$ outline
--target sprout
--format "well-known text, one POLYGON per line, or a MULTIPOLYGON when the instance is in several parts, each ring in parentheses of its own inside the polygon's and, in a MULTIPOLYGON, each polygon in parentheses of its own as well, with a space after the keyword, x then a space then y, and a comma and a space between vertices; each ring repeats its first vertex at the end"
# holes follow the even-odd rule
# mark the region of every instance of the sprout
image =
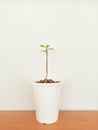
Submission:
POLYGON ((42 50, 42 52, 45 52, 46 56, 46 71, 45 82, 47 82, 48 78, 48 51, 50 50, 54 50, 54 48, 51 48, 50 45, 46 44, 47 45, 41 44, 40 46, 42 50))

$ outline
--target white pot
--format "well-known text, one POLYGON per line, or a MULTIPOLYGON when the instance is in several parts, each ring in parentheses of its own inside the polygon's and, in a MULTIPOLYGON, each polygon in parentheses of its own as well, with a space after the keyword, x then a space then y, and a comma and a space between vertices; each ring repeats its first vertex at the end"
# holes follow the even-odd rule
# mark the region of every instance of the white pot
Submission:
POLYGON ((59 106, 61 94, 61 83, 38 83, 32 82, 33 88, 33 93, 35 106, 36 112, 36 119, 38 122, 48 124, 53 123, 57 121, 59 116, 59 106))

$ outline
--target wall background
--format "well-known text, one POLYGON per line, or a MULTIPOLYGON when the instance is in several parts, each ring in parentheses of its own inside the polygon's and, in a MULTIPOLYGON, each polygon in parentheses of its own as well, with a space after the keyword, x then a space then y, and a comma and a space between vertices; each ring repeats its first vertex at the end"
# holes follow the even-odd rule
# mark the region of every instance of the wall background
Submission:
POLYGON ((63 88, 63 92, 62 96, 60 109, 67 110, 98 110, 98 2, 92 0, 88 2, 87 0, 85 2, 81 0, 80 2, 76 1, 66 0, 51 1, 27 0, 14 0, 16 1, 8 0, 0 0, 0 110, 30 110, 34 109, 32 91, 32 87, 29 83, 30 80, 34 80, 44 78, 44 54, 40 52, 39 44, 44 43, 48 43, 52 45, 55 49, 55 51, 50 53, 49 57, 50 63, 49 71, 52 78, 57 79, 63 80, 65 83, 63 88))

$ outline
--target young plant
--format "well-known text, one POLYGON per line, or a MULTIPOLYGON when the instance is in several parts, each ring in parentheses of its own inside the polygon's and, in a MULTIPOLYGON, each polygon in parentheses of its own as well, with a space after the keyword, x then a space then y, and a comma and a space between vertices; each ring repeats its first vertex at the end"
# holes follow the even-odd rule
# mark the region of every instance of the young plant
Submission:
MULTIPOLYGON (((46 44, 46 45, 41 44, 40 47, 42 49, 42 53, 43 51, 46 55, 46 75, 44 81, 46 83, 47 83, 49 79, 48 78, 48 54, 49 50, 54 50, 54 48, 51 48, 50 45, 46 44)), ((52 81, 51 79, 50 83, 52 81)))

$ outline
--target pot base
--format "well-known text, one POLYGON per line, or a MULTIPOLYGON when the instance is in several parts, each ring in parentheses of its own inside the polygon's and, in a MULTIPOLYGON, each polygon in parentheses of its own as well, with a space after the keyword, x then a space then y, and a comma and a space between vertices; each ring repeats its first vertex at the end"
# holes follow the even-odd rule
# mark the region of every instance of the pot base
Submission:
POLYGON ((56 120, 48 121, 41 121, 37 119, 36 120, 37 122, 44 125, 53 124, 57 122, 58 121, 58 117, 56 120))
POLYGON ((47 111, 43 113, 44 112, 40 112, 40 113, 36 111, 36 119, 39 123, 44 124, 52 124, 58 121, 59 115, 59 110, 57 111, 54 110, 54 113, 53 111, 50 113, 47 111))

